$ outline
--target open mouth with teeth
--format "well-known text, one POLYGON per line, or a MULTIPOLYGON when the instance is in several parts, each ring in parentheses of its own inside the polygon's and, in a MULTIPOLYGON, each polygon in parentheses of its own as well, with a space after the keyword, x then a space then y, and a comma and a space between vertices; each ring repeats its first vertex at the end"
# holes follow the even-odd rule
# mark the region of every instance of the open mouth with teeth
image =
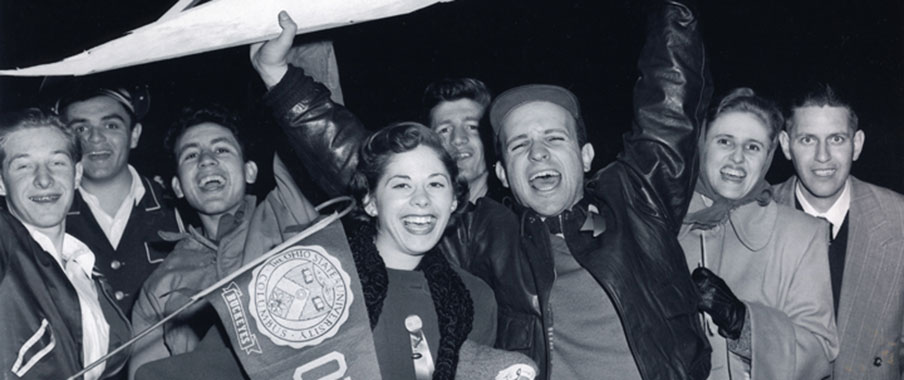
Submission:
POLYGON ((219 190, 225 187, 226 181, 225 177, 218 175, 210 175, 202 177, 198 182, 200 189, 203 191, 214 191, 219 190))
POLYGON ((85 157, 91 160, 102 160, 110 158, 112 155, 112 151, 108 150, 100 150, 96 151, 91 151, 86 154, 85 157))
POLYGON ((61 194, 46 194, 40 195, 30 196, 28 199, 36 203, 40 203, 44 204, 49 203, 53 203, 60 199, 61 194))
POLYGON ((836 170, 837 169, 831 168, 827 168, 829 169, 813 169, 812 172, 815 176, 820 177, 831 177, 835 174, 836 170))
POLYGON ((561 181, 561 174, 553 170, 544 170, 530 176, 529 180, 530 186, 537 190, 544 191, 552 190, 557 187, 561 181))
POLYGON ((437 218, 432 215, 410 215, 402 218, 403 226, 409 233, 421 235, 431 233, 436 226, 437 218))
POLYGON ((727 181, 732 182, 740 183, 746 178, 747 174, 745 170, 740 168, 723 167, 720 171, 720 174, 723 180, 727 181))
POLYGON ((468 159, 472 157, 473 155, 471 152, 461 151, 457 152, 453 155, 453 156, 456 161, 460 161, 468 159))

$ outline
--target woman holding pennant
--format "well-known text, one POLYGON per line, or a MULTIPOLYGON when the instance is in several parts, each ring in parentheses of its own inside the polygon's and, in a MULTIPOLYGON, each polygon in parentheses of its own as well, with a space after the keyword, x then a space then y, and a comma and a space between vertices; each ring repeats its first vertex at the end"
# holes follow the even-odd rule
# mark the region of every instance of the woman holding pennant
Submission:
POLYGON ((830 363, 838 353, 838 342, 833 313, 827 254, 827 225, 802 213, 773 202, 770 186, 764 179, 777 145, 777 136, 782 126, 782 115, 771 102, 755 95, 751 89, 741 88, 728 93, 710 112, 700 144, 701 166, 695 191, 679 235, 679 239, 701 296, 699 306, 713 349, 711 379, 818 379, 829 375, 830 363))

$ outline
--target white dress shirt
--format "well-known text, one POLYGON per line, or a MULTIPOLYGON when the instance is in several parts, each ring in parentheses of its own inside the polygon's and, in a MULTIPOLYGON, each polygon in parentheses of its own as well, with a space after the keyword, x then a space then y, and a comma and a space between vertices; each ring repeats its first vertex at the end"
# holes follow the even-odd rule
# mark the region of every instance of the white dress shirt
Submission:
POLYGON ((795 194, 798 201, 802 207, 804 212, 812 216, 819 218, 824 218, 832 224, 832 236, 833 240, 837 236, 849 210, 851 198, 851 182, 849 178, 845 184, 841 194, 832 206, 825 212, 820 212, 808 202, 804 195, 801 183, 799 181, 795 188, 795 194))
POLYGON ((96 196, 87 192, 84 188, 80 188, 81 195, 93 214, 95 219, 114 249, 116 249, 126 227, 133 207, 138 205, 146 191, 140 177, 134 168, 130 164, 128 168, 131 175, 131 186, 129 192, 122 202, 114 215, 108 215, 101 206, 100 202, 96 196))
MULTIPOLYGON (((83 358, 86 366, 106 354, 109 347, 109 325, 104 316, 99 302, 98 293, 92 278, 92 272, 95 261, 95 256, 85 244, 69 234, 65 234, 61 253, 57 251, 51 239, 32 226, 23 223, 30 233, 31 237, 60 264, 75 289, 78 296, 81 314, 83 358)), ((106 365, 102 363, 84 375, 84 380, 95 380, 100 378, 106 365)))

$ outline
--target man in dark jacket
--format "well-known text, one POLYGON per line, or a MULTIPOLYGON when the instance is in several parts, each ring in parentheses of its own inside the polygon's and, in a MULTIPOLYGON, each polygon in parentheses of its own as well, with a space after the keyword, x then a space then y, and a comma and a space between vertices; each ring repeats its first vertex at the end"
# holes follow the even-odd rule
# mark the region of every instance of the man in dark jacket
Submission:
POLYGON ((161 185, 139 174, 129 163, 130 151, 137 146, 142 132, 141 118, 148 112, 149 95, 145 87, 126 88, 105 78, 98 78, 75 81, 55 105, 67 126, 80 140, 83 151, 84 178, 77 192, 67 218, 70 227, 68 232, 87 244, 97 257, 97 270, 108 278, 113 288, 113 294, 123 312, 130 316, 133 303, 145 279, 165 258, 173 246, 159 238, 158 231, 180 232, 184 230, 181 220, 172 205, 172 201, 161 185))
MULTIPOLYGON (((570 92, 555 86, 528 86, 500 96, 491 112, 501 145, 504 165, 497 165, 497 173, 523 206, 520 223, 504 208, 485 213, 500 219, 479 230, 460 229, 445 238, 442 246, 462 249, 446 255, 461 257, 463 266, 486 280, 495 290, 500 314, 497 347, 528 353, 541 367, 541 378, 588 378, 703 379, 709 372, 710 350, 696 313, 697 295, 676 236, 696 178, 696 138, 711 91, 697 20, 686 6, 669 2, 653 14, 639 64, 642 76, 635 89, 635 122, 619 160, 596 174, 585 186, 582 174, 589 170, 594 151, 587 141, 577 100, 570 92), (521 250, 507 248, 476 253, 456 240, 470 238, 480 242, 502 240, 520 234, 521 250), (587 340, 566 340, 582 334, 600 341, 586 346, 587 340), (583 308, 590 310, 606 314, 588 315, 583 308), (550 293, 562 297, 550 300, 550 293)), ((289 41, 275 40, 253 54, 253 63, 270 90, 265 99, 304 163, 324 188, 341 191, 356 163, 357 148, 367 132, 345 108, 329 102, 327 91, 295 68, 288 67, 278 45, 287 50, 293 34, 283 33, 289 41)), ((481 203, 465 215, 480 213, 481 203)))
MULTIPOLYGON (((64 131, 62 124, 57 118, 34 109, 0 116, 0 194, 6 197, 7 211, 0 211, 0 303, 0 379, 62 379, 72 375, 127 340, 131 336, 127 320, 114 302, 100 276, 93 272, 94 254, 79 240, 66 233, 66 216, 82 172, 79 151, 75 138, 64 131)), ((124 365, 127 354, 119 354, 87 372, 83 379, 96 380, 117 373, 124 365)))
POLYGON ((697 21, 687 7, 670 2, 651 16, 639 64, 641 76, 634 89, 635 117, 633 130, 624 138, 625 152, 585 183, 582 175, 590 169, 594 151, 588 142, 578 100, 572 93, 558 86, 528 85, 510 89, 497 97, 490 109, 490 119, 497 136, 497 150, 502 158, 495 171, 520 204, 521 256, 493 259, 499 299, 507 300, 500 308, 499 347, 530 352, 551 378, 685 379, 707 377, 709 365, 709 348, 696 315, 697 295, 675 236, 687 207, 696 177, 696 140, 711 90, 697 21), (531 287, 521 284, 531 278, 531 287))

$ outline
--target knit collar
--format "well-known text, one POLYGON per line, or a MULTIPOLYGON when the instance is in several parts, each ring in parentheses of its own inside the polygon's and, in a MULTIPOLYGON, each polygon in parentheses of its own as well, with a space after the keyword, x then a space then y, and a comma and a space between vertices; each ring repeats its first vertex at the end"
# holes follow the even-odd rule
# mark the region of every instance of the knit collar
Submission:
MULTIPOLYGON (((445 258, 438 248, 435 247, 426 253, 415 270, 422 271, 427 281, 436 311, 440 334, 440 341, 433 379, 438 380, 454 380, 458 359, 458 351, 472 329, 473 317, 473 304, 468 291, 461 279, 445 258)), ((385 265, 373 241, 377 232, 373 221, 367 222, 348 222, 347 229, 350 246, 361 283, 372 329, 376 326, 380 316, 388 287, 388 277, 385 265)))

